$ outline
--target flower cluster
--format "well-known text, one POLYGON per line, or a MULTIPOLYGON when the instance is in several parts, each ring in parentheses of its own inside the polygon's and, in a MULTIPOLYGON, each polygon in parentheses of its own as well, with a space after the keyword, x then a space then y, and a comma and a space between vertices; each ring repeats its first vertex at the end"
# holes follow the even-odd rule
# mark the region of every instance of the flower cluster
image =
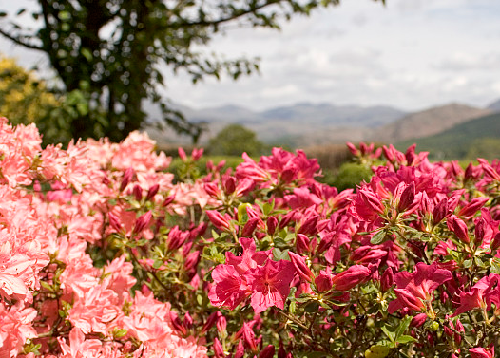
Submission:
POLYGON ((404 154, 392 146, 348 145, 359 164, 371 167, 373 179, 343 192, 320 182, 320 166, 300 151, 294 154, 275 147, 271 155, 256 161, 246 155, 234 172, 209 162, 203 176, 194 164, 202 157, 202 150, 194 150, 190 157, 181 149, 182 175, 168 172, 170 159, 154 152, 154 144, 145 134, 133 133, 122 143, 89 140, 41 148, 41 139, 34 125, 12 127, 5 118, 0 120, 0 357, 214 357, 218 358, 367 357, 494 357, 499 348, 500 282, 500 162, 480 160, 464 169, 455 162, 429 162, 426 153, 416 153, 414 145, 404 154))

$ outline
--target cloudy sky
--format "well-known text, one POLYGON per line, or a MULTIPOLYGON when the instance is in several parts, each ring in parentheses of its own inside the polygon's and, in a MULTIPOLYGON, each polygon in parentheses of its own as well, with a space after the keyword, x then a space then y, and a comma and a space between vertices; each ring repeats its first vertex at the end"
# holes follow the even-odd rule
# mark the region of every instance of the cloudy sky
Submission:
MULTIPOLYGON (((308 17, 296 17, 279 31, 266 29, 235 29, 215 38, 208 50, 224 54, 226 58, 244 56, 261 58, 261 73, 241 78, 236 83, 224 77, 220 82, 209 79, 194 87, 185 75, 174 76, 167 72, 167 87, 164 92, 173 101, 198 108, 228 104, 240 104, 257 110, 299 102, 366 105, 387 104, 407 110, 417 110, 439 104, 457 102, 483 106, 500 99, 500 0, 387 0, 386 7, 370 0, 344 0, 339 7, 319 10, 308 17)), ((16 56, 25 64, 41 61, 41 56, 28 55, 1 40, 2 51, 16 56)))

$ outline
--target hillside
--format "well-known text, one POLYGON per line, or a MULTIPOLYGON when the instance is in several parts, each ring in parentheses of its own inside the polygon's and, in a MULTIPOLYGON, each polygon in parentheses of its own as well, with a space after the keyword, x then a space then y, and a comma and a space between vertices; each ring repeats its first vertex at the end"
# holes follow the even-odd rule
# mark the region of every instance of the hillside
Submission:
POLYGON ((394 122, 380 127, 370 136, 370 140, 388 142, 392 143, 431 136, 447 130, 451 128, 456 124, 464 122, 490 114, 492 111, 489 109, 478 108, 462 104, 448 104, 441 106, 435 107, 408 115, 394 122))
POLYGON ((406 141, 397 143, 396 146, 399 150, 404 150, 414 142, 417 144, 417 151, 429 151, 431 159, 475 159, 478 157, 489 159, 496 157, 500 157, 500 113, 496 113, 487 116, 468 121, 463 123, 457 124, 450 129, 442 133, 413 141, 406 141))
POLYGON ((495 101, 497 102, 492 103, 487 107, 494 112, 500 112, 500 100, 495 101))
MULTIPOLYGON (((256 132, 259 140, 270 143, 284 143, 294 146, 305 146, 324 143, 342 143, 348 140, 353 141, 359 141, 364 139, 377 127, 393 122, 407 114, 394 107, 378 105, 374 106, 340 105, 302 103, 286 106, 279 106, 263 111, 254 111, 248 108, 235 105, 198 109, 180 105, 174 106, 182 111, 186 119, 193 122, 207 122, 207 131, 202 135, 201 142, 205 141, 212 137, 228 123, 239 123, 256 132)), ((147 130, 151 137, 160 142, 179 142, 180 137, 170 130, 160 132, 151 126, 147 130)), ((146 105, 145 109, 152 123, 159 117, 159 111, 150 105, 146 105)))

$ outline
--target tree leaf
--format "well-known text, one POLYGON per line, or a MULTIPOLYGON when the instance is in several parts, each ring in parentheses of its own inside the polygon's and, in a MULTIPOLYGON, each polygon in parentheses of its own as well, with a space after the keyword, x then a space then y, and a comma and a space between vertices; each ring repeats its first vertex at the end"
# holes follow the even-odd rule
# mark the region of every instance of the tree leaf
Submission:
POLYGON ((371 238, 370 242, 375 245, 379 244, 383 242, 387 234, 388 233, 384 230, 382 230, 377 233, 371 238))
POLYGON ((403 335, 399 337, 396 340, 397 344, 398 343, 404 344, 417 341, 411 336, 409 335, 403 335))

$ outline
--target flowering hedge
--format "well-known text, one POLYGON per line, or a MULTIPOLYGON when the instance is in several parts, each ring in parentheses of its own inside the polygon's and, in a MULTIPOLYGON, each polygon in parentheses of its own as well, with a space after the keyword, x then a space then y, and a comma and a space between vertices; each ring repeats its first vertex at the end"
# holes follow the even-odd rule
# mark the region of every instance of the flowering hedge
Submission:
POLYGON ((41 148, 41 139, 34 125, 11 127, 4 118, 0 120, 0 357, 208 357, 339 357, 493 357, 499 342, 500 286, 500 209, 500 162, 480 161, 464 170, 455 163, 432 163, 412 147, 404 154, 389 146, 375 151, 373 146, 348 144, 358 160, 373 168, 373 178, 355 190, 340 191, 314 180, 320 173, 319 165, 299 151, 295 155, 275 147, 272 155, 257 162, 246 156, 235 172, 221 172, 222 164, 207 163, 208 176, 200 177, 193 163, 201 157, 201 150, 196 150, 188 157, 180 150, 184 161, 179 182, 168 172, 169 158, 154 153, 154 143, 143 134, 133 133, 119 145, 105 140, 70 143, 65 150, 59 145, 41 148))

